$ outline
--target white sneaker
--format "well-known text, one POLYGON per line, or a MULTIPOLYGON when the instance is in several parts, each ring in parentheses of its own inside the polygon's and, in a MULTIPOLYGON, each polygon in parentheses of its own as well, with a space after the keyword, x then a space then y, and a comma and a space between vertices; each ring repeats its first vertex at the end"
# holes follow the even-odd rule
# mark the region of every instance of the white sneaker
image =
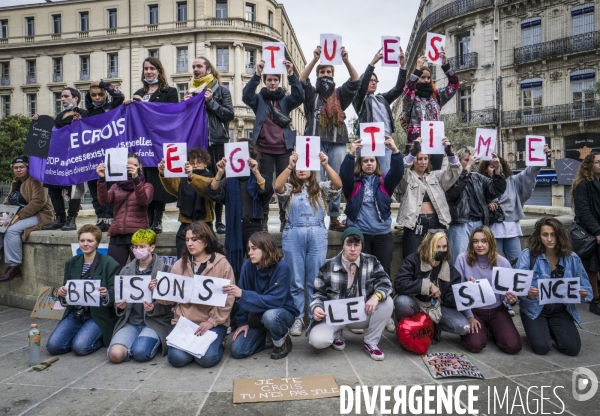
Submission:
POLYGON ((345 349, 346 343, 345 345, 345 340, 343 336, 343 330, 338 330, 334 335, 334 340, 331 346, 334 350, 341 351, 345 349))
POLYGON ((355 334, 364 334, 364 329, 350 329, 351 332, 355 334))
POLYGON ((302 332, 303 327, 303 323, 302 319, 298 318, 296 319, 295 319, 294 323, 290 329, 290 334, 293 336, 300 336, 302 332))
POLYGON ((395 333, 396 327, 395 322, 393 318, 390 318, 390 319, 387 325, 386 326, 386 330, 391 333, 395 333))

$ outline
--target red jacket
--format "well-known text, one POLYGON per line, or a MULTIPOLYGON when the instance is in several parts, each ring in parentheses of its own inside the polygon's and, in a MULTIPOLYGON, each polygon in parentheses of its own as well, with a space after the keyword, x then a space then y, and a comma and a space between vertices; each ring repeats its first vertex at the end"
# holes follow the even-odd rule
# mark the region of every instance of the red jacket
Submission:
POLYGON ((154 193, 153 186, 140 180, 137 184, 134 179, 134 190, 125 203, 123 202, 131 192, 125 191, 114 183, 108 191, 106 181, 98 181, 98 200, 101 205, 113 205, 113 209, 119 209, 112 214, 114 218, 107 234, 108 236, 132 234, 141 229, 148 228, 147 206, 151 202, 154 193))

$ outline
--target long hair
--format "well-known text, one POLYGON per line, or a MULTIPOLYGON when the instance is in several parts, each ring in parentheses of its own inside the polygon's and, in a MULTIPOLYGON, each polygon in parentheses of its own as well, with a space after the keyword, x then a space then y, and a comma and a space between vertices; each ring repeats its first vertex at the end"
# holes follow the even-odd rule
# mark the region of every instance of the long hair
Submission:
MULTIPOLYGON (((355 159, 354 176, 357 177, 362 177, 363 174, 362 169, 362 161, 363 157, 357 155, 355 159)), ((379 161, 378 157, 373 157, 375 158, 376 166, 375 170, 373 174, 378 177, 382 175, 381 167, 379 161)), ((368 156, 371 157, 373 156, 368 156)))
POLYGON ((544 216, 536 221, 534 230, 529 239, 530 256, 538 256, 546 251, 546 249, 541 239, 541 231, 543 226, 551 226, 555 233, 556 241, 555 252, 558 257, 565 257, 570 256, 573 250, 566 227, 558 220, 555 217, 544 216))
POLYGON ((418 254, 421 262, 426 262, 430 264, 435 261, 435 257, 437 250, 437 245, 438 241, 442 238, 446 238, 448 245, 448 249, 446 255, 442 261, 448 261, 451 259, 450 242, 445 232, 437 232, 433 234, 428 232, 424 238, 418 248, 418 254))
MULTIPOLYGON (((319 204, 325 207, 325 198, 322 190, 317 179, 317 175, 316 171, 311 171, 308 180, 308 197, 311 207, 316 210, 319 204)), ((292 173, 288 179, 289 183, 292 185, 292 189, 291 193, 294 194, 301 193, 304 182, 299 179, 296 175, 296 169, 294 168, 292 173)))
MULTIPOLYGON (((216 238, 215 235, 205 222, 196 221, 185 227, 185 235, 189 231, 191 231, 194 237, 204 242, 205 246, 205 251, 210 254, 212 253, 225 254, 223 247, 216 238)), ((186 245, 185 244, 183 255, 182 253, 182 264, 184 273, 189 268, 192 257, 186 245)))
MULTIPOLYGON (((507 161, 504 158, 500 157, 499 158, 502 169, 503 174, 507 179, 513 176, 513 173, 507 161)), ((489 177, 487 170, 491 163, 491 161, 481 161, 478 166, 477 173, 489 177)))
POLYGON ((262 231, 255 233, 250 237, 249 242, 258 248, 262 251, 262 257, 259 263, 260 268, 273 267, 283 259, 283 255, 279 250, 273 236, 267 232, 262 231))
POLYGON ((206 57, 203 56, 199 56, 194 59, 202 59, 206 68, 211 70, 211 74, 221 83, 220 74, 218 71, 206 57))
POLYGON ((438 96, 438 91, 433 78, 431 69, 427 66, 424 66, 419 70, 424 71, 428 71, 430 74, 430 82, 432 89, 432 97, 437 100, 438 96))
POLYGON ((140 171, 143 167, 141 161, 138 155, 134 153, 128 153, 128 158, 135 158, 138 162, 140 171))
POLYGON ((487 255, 489 264, 493 266, 497 266, 498 255, 497 250, 497 243, 495 238, 490 228, 486 226, 478 226, 472 231, 469 242, 469 245, 467 249, 467 261, 468 265, 472 267, 476 264, 477 260, 477 255, 475 251, 473 242, 475 233, 483 233, 488 244, 489 250, 487 255))
POLYGON ((574 196, 574 192, 576 188, 581 182, 585 180, 590 182, 594 179, 593 170, 592 170, 594 162, 595 156, 600 155, 600 152, 592 152, 586 156, 582 162, 577 172, 571 188, 571 206, 574 207, 574 203, 575 199, 574 196))
POLYGON ((145 78, 143 68, 145 62, 149 63, 157 69, 159 73, 158 76, 158 90, 167 90, 169 87, 166 76, 165 75, 165 71, 161 62, 158 58, 152 57, 148 57, 143 61, 142 68, 142 72, 141 79, 143 86, 144 93, 148 93, 149 88, 149 84, 144 81, 145 78))
MULTIPOLYGON (((433 169, 431 162, 431 158, 430 155, 420 152, 419 152, 415 158, 411 167, 412 170, 414 170, 416 161, 418 159, 419 155, 427 156, 428 158, 428 165, 425 170, 424 173, 425 174, 429 174, 433 169)), ((411 152, 414 147, 414 143, 413 143, 410 150, 411 150, 411 152)))

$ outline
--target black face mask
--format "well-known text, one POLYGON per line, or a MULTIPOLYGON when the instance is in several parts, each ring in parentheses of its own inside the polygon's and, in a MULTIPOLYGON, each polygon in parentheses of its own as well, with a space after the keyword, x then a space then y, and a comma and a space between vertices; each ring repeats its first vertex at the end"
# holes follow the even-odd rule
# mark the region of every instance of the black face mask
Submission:
POLYGON ((335 83, 332 77, 326 76, 317 78, 315 86, 317 92, 326 99, 327 99, 334 93, 335 89, 335 83))
POLYGON ((448 251, 437 251, 434 257, 434 260, 437 261, 442 261, 445 259, 447 252, 448 251))
POLYGON ((430 83, 417 83, 416 86, 416 94, 423 98, 430 98, 433 92, 433 89, 430 83))

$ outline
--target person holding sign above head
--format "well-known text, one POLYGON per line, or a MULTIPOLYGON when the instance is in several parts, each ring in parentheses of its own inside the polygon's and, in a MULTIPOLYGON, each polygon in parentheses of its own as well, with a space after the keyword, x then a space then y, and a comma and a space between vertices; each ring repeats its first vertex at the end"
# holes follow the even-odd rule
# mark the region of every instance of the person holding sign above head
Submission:
MULTIPOLYGON (((305 308, 305 288, 308 300, 312 301, 314 280, 320 268, 326 260, 328 241, 328 232, 324 224, 324 218, 328 203, 341 193, 342 181, 338 175, 328 164, 328 158, 323 152, 319 153, 321 164, 325 169, 330 181, 317 182, 317 172, 297 169, 298 155, 295 151, 290 157, 288 167, 278 176, 274 187, 286 213, 285 221, 286 225, 282 237, 282 247, 285 260, 291 269, 292 277, 292 293, 295 305, 299 312, 290 331, 291 335, 296 336, 301 335, 305 308)), ((312 312, 309 308, 309 318, 312 318, 312 312)))
MULTIPOLYGON (((495 303, 477 308, 463 310, 462 313, 469 319, 470 329, 468 334, 462 336, 462 345, 471 352, 478 353, 487 345, 487 331, 489 331, 497 347, 502 351, 509 354, 517 354, 522 348, 520 335, 513 322, 506 305, 515 305, 518 301, 517 295, 508 290, 505 294, 495 294, 495 303)), ((488 226, 479 226, 473 230, 467 251, 459 255, 455 264, 456 269, 462 277, 462 282, 486 279, 492 284, 494 276, 493 271, 494 267, 511 268, 511 264, 508 260, 497 253, 495 237, 488 226)))
POLYGON ((342 235, 342 251, 335 257, 327 261, 321 268, 315 280, 313 300, 310 305, 313 317, 306 333, 312 346, 318 349, 330 347, 341 352, 346 345, 343 335, 344 328, 365 330, 363 350, 374 360, 379 361, 384 360, 384 354, 378 346, 383 331, 393 311, 393 303, 391 298, 392 286, 389 276, 375 256, 362 252, 364 238, 363 234, 358 228, 348 227, 342 235), (333 307, 325 307, 327 301, 337 301, 355 298, 363 306, 364 315, 362 320, 356 316, 362 313, 349 303, 346 315, 332 316, 333 307))
POLYGON ((343 184, 343 192, 346 199, 347 226, 357 227, 364 235, 362 249, 364 253, 374 255, 380 262, 384 270, 389 276, 393 251, 393 241, 391 229, 391 195, 402 179, 404 171, 404 165, 402 155, 391 136, 385 136, 385 146, 392 151, 391 167, 388 173, 382 173, 378 158, 374 156, 356 156, 357 150, 363 148, 363 144, 361 140, 354 141, 340 168, 340 174, 343 184))
POLYGON ((295 306, 291 291, 291 275, 289 267, 278 249, 274 238, 266 232, 259 232, 252 235, 248 242, 248 259, 244 262, 238 285, 223 286, 223 292, 234 296, 240 308, 237 312, 236 321, 238 326, 233 335, 231 347, 231 354, 233 358, 239 359, 248 357, 263 350, 272 344, 274 348, 270 356, 273 359, 285 358, 290 352, 293 346, 289 330, 299 312, 295 306))
POLYGON ((405 257, 396 275, 394 282, 394 288, 397 295, 394 304, 396 318, 400 320, 405 317, 410 317, 421 311, 427 314, 436 325, 434 340, 441 341, 441 331, 447 332, 458 335, 465 335, 469 332, 470 324, 464 315, 456 310, 456 304, 452 285, 460 283, 461 277, 459 273, 449 261, 451 256, 448 238, 444 232, 429 230, 419 247, 417 252, 405 257))
POLYGON ((591 288, 586 271, 578 255, 573 252, 566 228, 560 221, 552 217, 544 216, 537 221, 533 232, 529 239, 529 246, 520 255, 515 269, 533 270, 533 280, 527 296, 520 297, 520 313, 523 326, 532 349, 536 354, 545 355, 550 351, 553 341, 559 351, 570 356, 577 356, 581 347, 581 339, 575 323, 580 324, 580 319, 577 309, 573 303, 561 303, 569 298, 576 303, 587 297, 591 288), (579 291, 569 290, 571 285, 567 285, 562 279, 579 278, 579 291), (554 284, 550 287, 541 287, 544 282, 554 284))
MULTIPOLYGON (((296 141, 296 132, 290 129, 290 112, 301 105, 304 100, 304 91, 297 77, 293 72, 293 64, 285 59, 283 62, 287 71, 288 81, 292 93, 287 96, 280 85, 282 76, 278 74, 263 74, 265 61, 261 60, 256 67, 256 72, 243 89, 242 101, 253 110, 256 116, 252 138, 261 154, 260 173, 272 178, 279 176, 285 171, 296 141), (261 76, 265 85, 257 95, 256 89, 260 82, 261 76)), ((280 231, 282 231, 285 224, 285 211, 280 201, 280 231)), ((265 219, 268 220, 268 212, 265 212, 265 219)))
POLYGON ((71 258, 65 264, 63 285, 59 288, 58 293, 61 304, 67 308, 63 317, 48 339, 47 348, 51 355, 63 354, 72 351, 79 356, 91 354, 104 346, 109 346, 117 319, 114 308, 114 278, 119 272, 121 268, 117 262, 110 256, 101 255, 97 250, 102 238, 102 231, 94 225, 88 224, 78 230, 79 249, 84 253, 71 258), (93 283, 85 285, 83 291, 77 290, 74 281, 89 280, 99 282, 99 288, 93 283), (96 306, 86 306, 81 304, 80 300, 85 300, 96 306), (92 286, 95 290, 90 294, 86 286, 92 286))
MULTIPOLYGON (((358 116, 358 123, 364 123, 383 122, 385 129, 385 135, 390 136, 394 133, 394 118, 392 113, 391 106, 397 99, 401 97, 405 84, 407 71, 406 70, 406 59, 401 47, 399 57, 400 69, 395 86, 387 92, 383 93, 377 93, 377 89, 379 81, 377 76, 374 72, 376 64, 383 59, 382 47, 375 55, 365 72, 360 78, 360 87, 353 101, 353 106, 358 116)), ((382 172, 387 173, 390 167, 392 151, 388 147, 385 150, 385 156, 378 156, 382 172)))
MULTIPOLYGON (((442 59, 442 69, 448 78, 447 87, 437 88, 432 77, 432 72, 427 63, 428 58, 424 56, 418 58, 415 70, 404 88, 402 112, 403 122, 406 126, 407 132, 407 153, 413 141, 418 137, 422 136, 421 127, 421 121, 440 121, 441 109, 454 95, 460 86, 458 78, 450 66, 445 52, 443 48, 439 53, 442 59)), ((431 155, 431 163, 434 171, 441 169, 444 155, 431 155)))
POLYGON ((112 185, 110 189, 107 189, 106 176, 106 167, 104 163, 100 163, 96 170, 99 176, 98 185, 98 200, 103 205, 113 204, 114 219, 110 226, 107 234, 110 238, 108 251, 108 255, 112 257, 123 267, 127 263, 132 245, 131 238, 134 232, 140 229, 148 228, 148 219, 146 208, 152 199, 154 192, 153 186, 145 181, 140 160, 137 155, 129 153, 127 161, 127 180, 118 181, 112 185))
POLYGON ((404 229, 402 242, 403 246, 403 256, 406 257, 416 252, 424 237, 429 230, 439 230, 446 229, 451 220, 449 207, 446 198, 445 193, 457 180, 462 169, 457 158, 452 151, 450 141, 444 137, 444 145, 448 159, 448 164, 446 170, 433 170, 430 161, 430 155, 421 152, 421 137, 414 140, 410 153, 405 159, 405 172, 400 183, 400 190, 402 198, 396 221, 404 229))
MULTIPOLYGON (((161 345, 163 356, 167 354, 168 348, 166 342, 166 338, 172 328, 171 323, 173 313, 170 307, 151 300, 140 303, 131 303, 125 299, 121 301, 115 300, 116 313, 119 319, 115 326, 114 333, 107 354, 110 361, 117 364, 132 358, 139 362, 150 361, 156 354, 161 345)), ((141 229, 132 235, 132 249, 135 259, 124 267, 120 273, 119 280, 133 276, 148 276, 152 279, 147 288, 152 292, 156 285, 156 279, 158 271, 169 272, 170 268, 153 252, 155 248, 156 234, 151 229, 141 229)), ((118 288, 121 283, 117 281, 114 285, 118 288)))
MULTIPOLYGON (((344 112, 351 104, 359 88, 359 76, 349 60, 348 53, 343 46, 340 50, 343 63, 347 68, 351 78, 337 89, 333 77, 336 68, 330 64, 317 66, 316 71, 317 78, 314 88, 309 79, 309 75, 321 57, 321 46, 317 46, 313 54, 313 60, 309 62, 301 74, 299 79, 304 89, 304 112, 306 116, 306 125, 304 135, 309 136, 321 136, 321 150, 328 156, 330 166, 338 173, 347 151, 346 146, 349 141, 348 132, 345 121, 346 117, 344 112)), ((346 227, 339 221, 340 209, 340 197, 329 204, 330 230, 343 231, 346 227)), ((321 178, 326 174, 321 169, 321 178)))

